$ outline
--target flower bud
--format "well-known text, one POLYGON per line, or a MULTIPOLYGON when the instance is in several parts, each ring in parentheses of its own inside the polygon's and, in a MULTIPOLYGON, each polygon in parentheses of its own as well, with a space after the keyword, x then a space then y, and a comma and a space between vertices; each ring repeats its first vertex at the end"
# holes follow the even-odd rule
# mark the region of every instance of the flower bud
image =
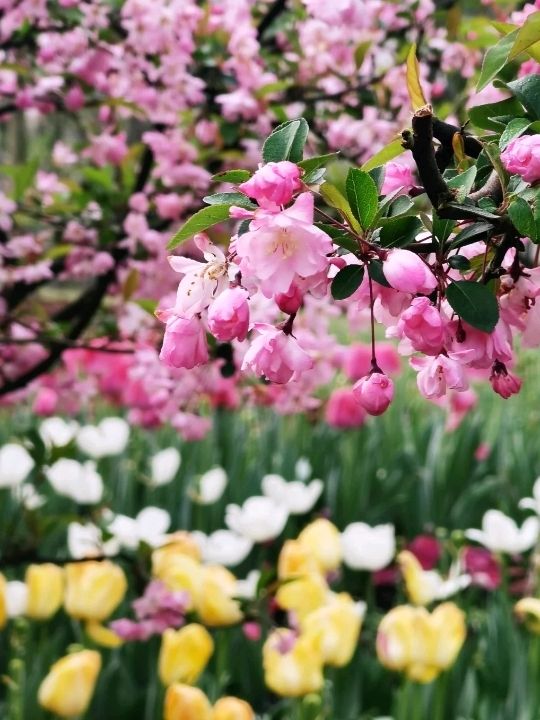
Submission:
POLYGON ((226 342, 236 339, 243 341, 247 336, 249 325, 249 308, 247 300, 248 294, 245 289, 237 287, 224 290, 211 304, 208 313, 208 325, 211 333, 222 342, 226 342))
POLYGON ((82 714, 87 710, 93 695, 97 678, 101 667, 101 656, 97 651, 84 650, 66 656, 52 665, 48 674, 41 684, 38 693, 38 701, 42 707, 63 718, 73 718, 82 714))
POLYGON ((387 409, 393 399, 394 389, 393 381, 385 374, 378 372, 373 372, 369 375, 362 378, 354 385, 353 390, 356 399, 368 414, 376 416, 383 414, 387 409))
POLYGON ((512 174, 519 174, 527 183, 533 183, 540 180, 540 135, 534 134, 532 135, 523 135, 510 141, 506 148, 501 154, 501 160, 507 171, 512 174))
POLYGON ((276 210, 279 206, 288 204, 291 200, 295 191, 299 190, 301 186, 300 176, 301 172, 297 165, 289 161, 267 163, 259 168, 250 179, 239 186, 239 190, 257 201, 261 207, 276 210))
POLYGON ((429 295, 437 286, 437 280, 429 268, 419 256, 411 251, 402 249, 394 249, 389 252, 387 258, 383 264, 383 272, 389 284, 395 289, 402 292, 415 294, 418 293, 429 295))
POLYGON ((30 618, 42 620, 47 619, 56 613, 62 603, 64 591, 64 572, 61 568, 51 563, 47 563, 39 565, 29 565, 25 575, 25 580, 28 590, 28 595, 26 615, 30 618))
POLYGON ((65 567, 66 577, 65 609, 68 614, 75 618, 89 620, 103 621, 110 616, 122 600, 127 589, 127 583, 125 575, 121 568, 109 561, 87 561, 69 564, 65 567))
POLYGON ((212 720, 212 709, 209 701, 205 694, 198 688, 192 687, 188 685, 174 684, 169 687, 165 695, 164 714, 164 720, 212 720))

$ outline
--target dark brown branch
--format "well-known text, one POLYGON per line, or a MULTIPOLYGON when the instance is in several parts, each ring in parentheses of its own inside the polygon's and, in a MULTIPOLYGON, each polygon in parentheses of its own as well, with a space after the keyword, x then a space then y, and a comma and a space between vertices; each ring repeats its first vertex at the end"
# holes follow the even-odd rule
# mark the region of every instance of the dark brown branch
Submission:
POLYGON ((468 196, 469 200, 476 202, 482 198, 491 198, 494 204, 498 207, 503 199, 503 191, 500 179, 497 172, 493 170, 484 186, 477 191, 468 196))
POLYGON ((287 0, 275 0, 270 6, 268 10, 260 22, 257 29, 257 38, 260 43, 266 31, 286 8, 287 0))

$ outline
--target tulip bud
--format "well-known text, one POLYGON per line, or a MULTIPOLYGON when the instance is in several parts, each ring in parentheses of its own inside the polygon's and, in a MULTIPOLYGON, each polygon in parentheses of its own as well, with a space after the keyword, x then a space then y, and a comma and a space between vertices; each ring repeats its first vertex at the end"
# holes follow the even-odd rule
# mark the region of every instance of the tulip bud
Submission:
POLYGON ((343 556, 340 532, 328 519, 320 518, 307 525, 298 536, 299 543, 316 559, 320 569, 324 572, 335 570, 339 567, 343 556))
POLYGON ((64 574, 63 569, 51 563, 47 563, 39 565, 31 565, 26 569, 25 580, 28 590, 28 595, 26 615, 31 619, 42 620, 52 617, 61 606, 64 592, 64 574))
POLYGON ((166 687, 178 682, 193 684, 205 668, 214 650, 214 644, 212 638, 206 629, 201 625, 193 623, 177 631, 168 628, 163 634, 159 660, 159 675, 162 682, 166 687))
POLYGON ((394 389, 393 381, 386 375, 380 372, 373 372, 369 375, 362 378, 354 385, 353 390, 356 399, 368 414, 376 416, 383 414, 387 409, 393 399, 394 389))
POLYGON ((255 715, 253 710, 249 704, 243 700, 233 697, 223 697, 215 703, 213 710, 212 720, 255 720, 255 715))
POLYGON ((208 566, 203 569, 201 590, 196 609, 202 621, 207 625, 216 627, 232 625, 242 620, 242 614, 238 602, 234 599, 237 589, 237 581, 233 574, 223 567, 219 566, 208 566))
POLYGON ((63 718, 73 718, 84 713, 90 704, 101 665, 101 656, 97 651, 84 650, 66 656, 54 663, 46 677, 41 684, 38 693, 38 701, 42 707, 63 718))
POLYGON ((164 720, 212 720, 212 708, 205 694, 198 688, 180 684, 174 684, 169 687, 165 695, 164 714, 164 720))
POLYGON ((127 582, 123 569, 109 561, 86 561, 77 563, 68 564, 65 569, 66 575, 66 590, 64 603, 66 612, 74 618, 89 620, 103 621, 111 615, 122 600, 127 589, 127 582))

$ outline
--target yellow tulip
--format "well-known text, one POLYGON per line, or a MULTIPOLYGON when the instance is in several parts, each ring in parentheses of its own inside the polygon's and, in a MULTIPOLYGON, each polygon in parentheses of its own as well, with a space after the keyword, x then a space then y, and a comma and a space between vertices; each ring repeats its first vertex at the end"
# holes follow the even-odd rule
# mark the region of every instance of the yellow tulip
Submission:
POLYGON ((243 700, 233 697, 223 697, 217 701, 213 708, 212 716, 212 720, 255 720, 255 715, 253 710, 249 704, 243 700))
POLYGON ((201 625, 193 623, 178 630, 168 629, 163 633, 159 659, 159 677, 164 685, 168 686, 178 682, 192 684, 196 681, 205 668, 214 650, 214 643, 208 631, 201 625))
POLYGON ((319 633, 300 634, 297 638, 293 631, 285 628, 278 628, 267 639, 263 647, 263 664, 266 685, 274 692, 284 697, 297 697, 321 690, 324 684, 323 669, 322 638, 319 633))
POLYGON ((318 562, 310 550, 297 540, 287 540, 283 545, 279 555, 278 564, 278 578, 281 580, 289 578, 319 572, 319 567, 318 562))
POLYGON ((127 582, 123 569, 109 561, 86 561, 68 564, 65 569, 66 575, 66 590, 64 604, 66 612, 72 617, 80 619, 102 621, 110 616, 123 599, 127 589, 127 582))
POLYGON ((189 603, 186 609, 191 610, 195 607, 201 593, 201 589, 203 569, 199 562, 195 560, 191 557, 182 553, 155 554, 167 549, 166 547, 154 552, 152 558, 152 569, 153 575, 164 583, 169 590, 174 591, 186 591, 189 595, 189 603))
POLYGON ((30 565, 27 569, 25 576, 25 581, 28 591, 28 597, 26 615, 30 618, 38 620, 47 619, 53 616, 58 610, 62 604, 64 591, 64 572, 62 568, 51 563, 47 563, 39 565, 30 565))
POLYGON ((192 687, 188 685, 174 684, 169 687, 165 695, 164 712, 164 720, 212 720, 212 708, 205 694, 198 688, 192 687))
POLYGON ((329 520, 323 518, 319 518, 305 527, 298 537, 298 542, 314 557, 318 564, 321 571, 326 572, 337 569, 340 565, 342 560, 342 548, 340 532, 329 520))
POLYGON ((94 621, 90 621, 86 623, 85 628, 86 633, 92 641, 101 646, 109 648, 116 648, 122 645, 124 641, 112 630, 98 622, 94 621))
POLYGON ((54 663, 46 677, 41 684, 38 693, 38 701, 42 707, 63 718, 72 718, 84 713, 90 704, 101 665, 101 656, 97 651, 84 650, 66 656, 54 663))
POLYGON ((279 606, 284 609, 290 611, 294 611, 300 619, 322 606, 326 603, 329 593, 328 585, 322 576, 318 573, 311 573, 313 574, 303 576, 297 579, 285 582, 280 586, 276 594, 276 600, 279 606))
POLYGON ((200 548, 188 532, 183 531, 179 531, 168 536, 167 544, 153 551, 152 556, 152 566, 154 574, 158 576, 162 567, 168 565, 172 560, 180 555, 191 557, 193 560, 200 561, 201 557, 200 548))
POLYGON ((349 663, 356 649, 362 624, 363 612, 356 604, 348 593, 341 593, 332 597, 329 603, 310 613, 301 620, 301 628, 304 633, 320 633, 322 637, 322 651, 324 663, 337 667, 342 667, 349 663))
POLYGON ((434 600, 434 585, 430 580, 431 576, 424 571, 416 556, 409 551, 403 550, 397 557, 403 577, 408 597, 410 601, 415 605, 427 605, 434 600))
POLYGON ((454 603, 448 602, 436 607, 431 614, 424 607, 399 606, 390 611, 380 623, 377 636, 377 654, 381 663, 390 669, 404 672, 409 679, 422 683, 429 683, 454 663, 466 637, 465 615, 454 603))
POLYGON ((5 578, 1 572, 0 575, 0 630, 6 625, 7 621, 6 593, 6 588, 7 584, 5 578))
POLYGON ((540 599, 530 597, 526 597, 518 601, 515 606, 514 610, 517 616, 524 621, 528 629, 535 634, 540 634, 540 599))
POLYGON ((203 623, 209 626, 227 626, 240 622, 243 616, 238 602, 233 599, 236 593, 237 583, 235 576, 225 568, 220 566, 206 566, 203 570, 200 596, 196 605, 196 609, 203 623))

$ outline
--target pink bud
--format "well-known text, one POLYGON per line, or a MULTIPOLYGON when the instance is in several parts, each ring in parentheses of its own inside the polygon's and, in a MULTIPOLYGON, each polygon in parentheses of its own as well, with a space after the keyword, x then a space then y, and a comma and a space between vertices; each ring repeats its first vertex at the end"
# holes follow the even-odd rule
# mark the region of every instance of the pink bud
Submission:
POLYGON ((509 373, 503 362, 495 361, 493 365, 490 380, 493 390, 503 398, 508 399, 513 395, 519 393, 522 385, 522 380, 516 376, 509 373))
POLYGON ((241 341, 245 340, 249 327, 249 308, 247 300, 248 294, 245 289, 237 287, 227 289, 216 298, 211 305, 208 312, 208 325, 211 332, 217 339, 223 342, 227 342, 236 338, 241 341))
POLYGON ((288 204, 292 199, 294 193, 301 188, 300 176, 301 172, 297 165, 288 161, 268 163, 260 167, 250 179, 239 186, 240 190, 250 197, 256 200, 261 207, 276 210, 282 205, 288 204))
POLYGON ((160 358, 165 364, 173 367, 190 369, 208 361, 208 352, 205 333, 202 323, 197 317, 189 318, 173 316, 167 321, 160 358))
POLYGON ((416 536, 407 546, 407 549, 415 555, 424 570, 431 570, 435 568, 441 556, 441 546, 439 542, 434 536, 425 534, 416 536))
POLYGON ((286 293, 279 293, 274 296, 275 301, 281 311, 289 315, 297 312, 301 307, 303 299, 303 295, 299 287, 294 282, 286 293))
POLYGON ((431 270, 418 255, 410 251, 402 249, 394 249, 389 252, 387 258, 383 264, 383 272, 389 284, 395 289, 399 291, 413 294, 420 293, 428 295, 437 287, 437 280, 431 270))
POLYGON ((353 428, 361 426, 365 423, 366 415, 365 410, 359 405, 351 388, 340 388, 333 391, 328 400, 325 413, 325 419, 329 426, 341 429, 353 428))
POLYGON ((353 390, 354 395, 358 403, 365 409, 368 414, 376 416, 383 414, 386 410, 392 401, 394 393, 394 388, 393 381, 386 375, 380 372, 373 372, 369 375, 362 378, 354 385, 353 390))

